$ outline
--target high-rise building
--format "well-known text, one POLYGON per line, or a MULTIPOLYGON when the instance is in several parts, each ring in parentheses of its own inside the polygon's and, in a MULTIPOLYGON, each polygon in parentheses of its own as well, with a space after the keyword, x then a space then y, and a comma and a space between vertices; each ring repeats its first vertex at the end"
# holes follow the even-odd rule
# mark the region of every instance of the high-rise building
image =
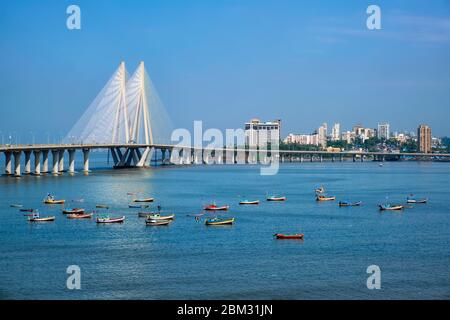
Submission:
POLYGON ((262 122, 258 119, 252 119, 251 121, 245 124, 245 137, 246 145, 252 147, 267 147, 269 143, 279 142, 280 138, 280 134, 281 120, 278 120, 270 122, 262 122))
POLYGON ((327 146, 327 124, 323 122, 322 126, 319 127, 317 131, 318 135, 318 145, 324 148, 327 146))
POLYGON ((431 143, 432 139, 431 134, 431 128, 428 126, 423 124, 418 127, 417 131, 418 145, 418 151, 424 153, 431 153, 431 143))
POLYGON ((389 123, 380 123, 382 124, 378 124, 378 126, 377 135, 378 139, 383 139, 388 140, 390 137, 390 128, 389 123))
POLYGON ((339 123, 335 123, 332 128, 331 137, 332 141, 339 141, 340 139, 340 125, 339 123))
POLYGON ((290 144, 311 145, 318 145, 318 142, 317 133, 309 134, 294 134, 290 133, 284 140, 284 143, 290 144))

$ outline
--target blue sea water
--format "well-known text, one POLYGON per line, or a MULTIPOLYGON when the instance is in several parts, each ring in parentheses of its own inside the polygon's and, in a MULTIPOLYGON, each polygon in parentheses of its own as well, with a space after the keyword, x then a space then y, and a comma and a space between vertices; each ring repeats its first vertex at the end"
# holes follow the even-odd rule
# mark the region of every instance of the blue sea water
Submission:
POLYGON ((0 176, 0 299, 450 299, 450 165, 445 163, 387 162, 381 168, 375 162, 345 163, 284 163, 276 176, 260 176, 258 166, 241 165, 165 167, 147 169, 95 170, 89 174, 13 178, 0 176), (61 212, 61 206, 44 206, 41 201, 48 191, 69 201, 68 206, 81 206, 69 200, 84 198, 83 207, 92 208, 98 203, 110 204, 112 214, 127 216, 124 224, 98 225, 93 220, 68 220, 61 212), (136 216, 139 210, 127 208, 131 198, 126 193, 136 191, 156 199, 152 207, 160 204, 166 212, 176 213, 176 220, 168 227, 146 227, 143 219, 136 216), (230 210, 220 215, 236 217, 234 226, 210 227, 186 215, 200 213, 202 206, 213 201, 231 206, 230 210), (384 202, 404 202, 409 193, 429 198, 429 204, 412 206, 401 212, 379 212, 377 205, 384 202), (56 215, 56 222, 30 224, 18 209, 10 208, 11 203, 22 203, 26 207, 39 208, 42 215, 56 215), (68 265, 78 265, 81 269, 81 290, 69 290, 66 286, 68 265), (381 290, 369 290, 366 285, 368 265, 378 265, 381 270, 381 290), (337 202, 316 203, 313 190, 322 184, 330 195, 336 195, 337 202), (273 233, 305 233, 305 240, 274 240, 273 233), (362 207, 338 208, 338 200, 362 200, 362 207), (287 196, 287 202, 264 202, 267 194, 280 194, 287 196), (242 198, 261 199, 260 206, 237 206, 242 198))

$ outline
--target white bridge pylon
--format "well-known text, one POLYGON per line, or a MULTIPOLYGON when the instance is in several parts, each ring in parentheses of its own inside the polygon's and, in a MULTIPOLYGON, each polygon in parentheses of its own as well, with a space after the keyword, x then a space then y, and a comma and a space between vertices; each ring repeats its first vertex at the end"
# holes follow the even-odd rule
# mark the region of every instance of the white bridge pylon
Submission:
MULTIPOLYGON (((124 145, 131 144, 141 144, 151 145, 162 141, 155 141, 155 126, 161 133, 170 127, 170 121, 154 87, 144 67, 144 62, 140 62, 139 66, 130 78, 123 61, 107 83, 64 139, 68 143, 95 143, 124 145)), ((122 148, 118 147, 110 149, 116 166, 144 166, 151 152, 149 147, 142 151, 136 148, 122 148)))

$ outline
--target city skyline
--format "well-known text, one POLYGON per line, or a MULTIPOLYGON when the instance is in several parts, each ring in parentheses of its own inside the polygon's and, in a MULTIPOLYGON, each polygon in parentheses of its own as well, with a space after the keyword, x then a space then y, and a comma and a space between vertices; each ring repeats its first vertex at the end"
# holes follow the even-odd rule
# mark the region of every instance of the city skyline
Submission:
POLYGON ((340 123, 342 127, 350 127, 357 122, 373 128, 380 122, 387 121, 399 131, 412 130, 420 123, 428 123, 436 136, 450 136, 446 120, 449 116, 450 63, 447 58, 450 54, 449 3, 444 1, 425 3, 418 1, 378 1, 382 12, 382 30, 366 29, 366 6, 357 2, 335 3, 300 3, 293 1, 276 2, 234 1, 214 5, 202 0, 192 7, 179 2, 125 5, 110 1, 93 4, 87 1, 79 1, 83 19, 81 30, 68 30, 65 25, 67 3, 51 6, 46 2, 36 3, 24 1, 20 3, 5 3, 0 14, 0 92, 2 96, 2 115, 0 122, 1 134, 19 136, 21 141, 53 141, 65 135, 85 110, 120 61, 126 60, 132 70, 142 60, 146 60, 149 73, 175 126, 190 129, 194 120, 203 120, 205 127, 222 129, 241 127, 242 122, 255 116, 264 119, 284 119, 283 132, 310 132, 326 118, 340 123), (34 26, 39 16, 39 29, 34 26))

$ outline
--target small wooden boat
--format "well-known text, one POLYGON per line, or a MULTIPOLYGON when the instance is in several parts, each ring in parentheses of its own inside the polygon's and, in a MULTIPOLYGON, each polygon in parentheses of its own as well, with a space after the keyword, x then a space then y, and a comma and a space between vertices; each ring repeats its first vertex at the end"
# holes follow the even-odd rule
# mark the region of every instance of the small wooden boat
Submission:
POLYGON ((405 207, 402 205, 396 205, 386 204, 384 205, 379 205, 380 212, 381 211, 387 210, 392 211, 397 210, 401 210, 405 207))
POLYGON ((173 220, 159 220, 147 219, 146 222, 146 226, 165 226, 169 225, 172 221, 173 220))
POLYGON ((277 239, 300 239, 300 240, 304 238, 304 234, 278 234, 278 233, 274 235, 276 238, 277 239))
POLYGON ((240 201, 239 204, 240 205, 259 205, 260 201, 258 200, 242 200, 244 201, 240 201))
POLYGON ((205 222, 205 225, 213 225, 211 226, 218 225, 229 225, 233 224, 235 219, 233 218, 226 218, 217 217, 209 219, 208 218, 205 222))
POLYGON ((142 209, 149 208, 149 205, 139 205, 129 204, 128 206, 129 208, 142 209))
POLYGON ((358 206, 360 206, 362 203, 362 201, 352 202, 344 201, 340 201, 339 204, 340 207, 358 206))
POLYGON ((21 208, 24 206, 20 204, 11 204, 10 207, 15 208, 21 208))
POLYGON ((218 206, 214 204, 210 204, 212 205, 206 205, 204 208, 204 210, 209 211, 225 211, 229 209, 229 206, 227 205, 222 206, 218 206))
POLYGON ((147 218, 148 216, 158 214, 158 212, 138 212, 138 217, 143 218, 147 218))
POLYGON ((55 216, 42 217, 38 216, 33 216, 28 218, 28 221, 33 222, 50 222, 55 220, 55 216))
POLYGON ((65 200, 61 200, 49 199, 44 199, 44 204, 64 204, 65 202, 65 200))
POLYGON ((284 196, 270 196, 265 200, 270 201, 275 201, 273 202, 280 201, 285 201, 286 199, 286 197, 284 196))
POLYGON ((97 204, 96 207, 97 208, 109 209, 109 206, 104 204, 97 204))
POLYGON ((427 203, 428 199, 426 198, 417 199, 411 198, 408 197, 407 199, 407 203, 423 204, 427 203))
POLYGON ((34 212, 35 210, 36 209, 28 208, 26 209, 21 209, 18 211, 23 212, 34 212))
POLYGON ((159 214, 154 214, 147 217, 149 218, 147 219, 152 220, 173 220, 175 216, 174 214, 163 216, 159 214))
POLYGON ((154 198, 145 198, 141 199, 135 199, 132 201, 136 203, 147 202, 153 202, 154 200, 154 198))
POLYGON ((117 223, 123 223, 125 219, 125 216, 120 217, 112 218, 108 216, 104 217, 97 217, 96 222, 100 224, 117 223))
POLYGON ((316 200, 317 201, 333 201, 337 198, 335 196, 327 197, 329 196, 321 195, 317 195, 316 200))
POLYGON ((68 209, 63 209, 62 212, 64 214, 81 214, 85 212, 85 209, 81 208, 66 208, 68 209))
POLYGON ((82 213, 78 214, 68 214, 67 217, 69 219, 88 219, 92 218, 93 214, 94 213, 82 213))

